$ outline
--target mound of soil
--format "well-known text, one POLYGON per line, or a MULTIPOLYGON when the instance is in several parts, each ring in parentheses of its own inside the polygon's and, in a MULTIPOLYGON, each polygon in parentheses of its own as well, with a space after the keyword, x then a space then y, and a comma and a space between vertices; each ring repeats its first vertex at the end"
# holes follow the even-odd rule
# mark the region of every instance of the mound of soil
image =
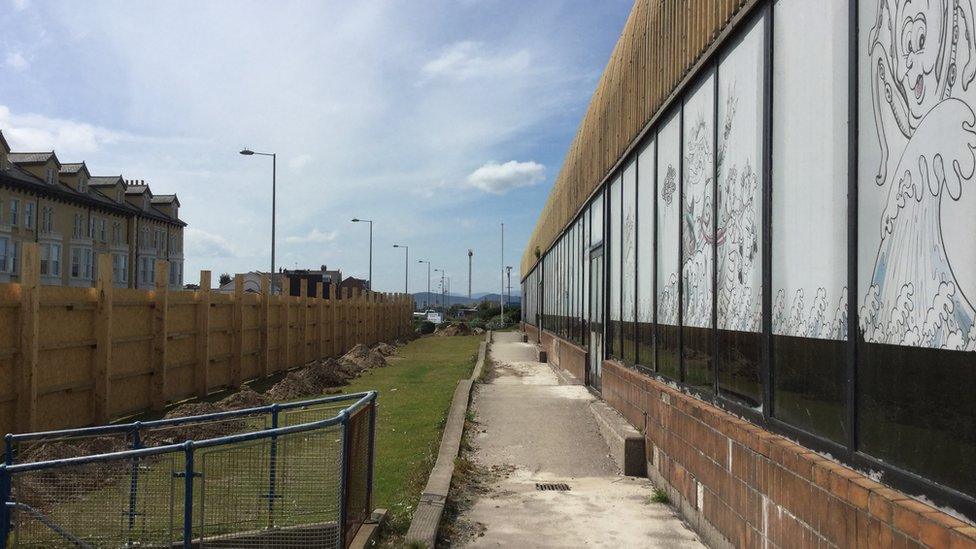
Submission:
POLYGON ((387 357, 396 354, 398 350, 396 346, 386 343, 378 343, 373 347, 373 351, 379 352, 382 356, 387 357))
POLYGON ((282 401, 295 400, 316 394, 316 392, 309 382, 301 374, 299 370, 288 372, 285 378, 280 381, 267 391, 266 396, 273 401, 282 401))
POLYGON ((456 323, 435 331, 434 335, 444 337, 455 336, 472 335, 473 333, 472 329, 466 323, 456 323))
POLYGON ((217 406, 224 410, 236 410, 264 406, 270 404, 269 399, 264 395, 258 393, 246 385, 242 385, 237 393, 228 396, 218 402, 217 406))
POLYGON ((339 363, 335 360, 330 358, 312 364, 300 371, 302 376, 312 387, 320 391, 325 389, 348 385, 348 378, 342 372, 339 363))
POLYGON ((115 452, 129 449, 124 435, 114 436, 104 436, 63 440, 58 440, 22 446, 16 460, 21 463, 44 461, 115 452))
POLYGON ((364 344, 361 343, 356 345, 340 358, 340 360, 361 361, 367 357, 370 351, 370 348, 364 344))
MULTIPOLYGON (((189 423, 168 427, 158 428, 145 434, 144 439, 146 446, 154 446, 181 443, 187 440, 204 440, 244 432, 246 428, 246 421, 242 418, 234 418, 221 421, 214 421, 206 418, 199 423, 189 423)), ((168 419, 209 414, 225 411, 219 404, 207 402, 198 402, 196 403, 185 403, 170 410, 163 418, 168 419)))

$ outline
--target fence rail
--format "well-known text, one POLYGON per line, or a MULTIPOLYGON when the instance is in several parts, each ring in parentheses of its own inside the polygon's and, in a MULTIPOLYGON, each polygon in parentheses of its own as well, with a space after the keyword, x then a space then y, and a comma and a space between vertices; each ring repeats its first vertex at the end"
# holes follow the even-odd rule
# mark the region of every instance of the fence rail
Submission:
MULTIPOLYGON (((40 285, 40 263, 36 243, 22 245, 20 283, 0 284, 0 431, 32 431, 100 424, 148 410, 162 410, 170 403, 240 385, 243 381, 275 374, 320 358, 340 356, 358 343, 371 344, 408 335, 412 304, 405 294, 344 292, 340 300, 331 286, 327 299, 310 297, 306 280, 301 282, 301 296, 272 295, 265 279, 261 293, 244 293, 242 276, 237 276, 233 295, 212 291, 210 271, 201 271, 199 291, 175 291, 167 288, 168 263, 157 261, 155 290, 113 288, 110 256, 99 254, 96 285, 90 289, 40 285)), ((319 282, 313 295, 323 296, 319 282)))
MULTIPOLYGON (((377 394, 371 392, 240 410, 234 418, 269 416, 270 427, 202 440, 187 440, 159 446, 44 461, 15 463, 9 458, 14 436, 8 435, 8 463, 0 466, 0 523, 3 547, 99 547, 103 546, 152 547, 347 547, 370 512, 377 394)), ((52 442, 103 434, 108 427, 20 435, 19 441, 52 442)), ((110 433, 135 433, 135 441, 144 430, 174 425, 173 419, 148 426, 136 423, 110 433)), ((226 412, 190 418, 197 425, 225 420, 226 412)))

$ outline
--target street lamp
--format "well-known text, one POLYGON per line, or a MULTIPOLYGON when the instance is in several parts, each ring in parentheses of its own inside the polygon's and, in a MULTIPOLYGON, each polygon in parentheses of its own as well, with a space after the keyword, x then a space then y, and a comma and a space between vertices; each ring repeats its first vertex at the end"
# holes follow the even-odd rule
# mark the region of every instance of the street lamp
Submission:
POLYGON ((428 308, 430 304, 429 301, 431 296, 430 289, 430 270, 431 266, 429 260, 418 260, 418 263, 427 263, 427 297, 425 303, 428 308))
POLYGON ((441 306, 447 308, 445 307, 446 295, 446 290, 445 281, 446 271, 442 269, 434 269, 435 272, 440 272, 441 274, 440 286, 441 290, 441 306))
POLYGON ((276 212, 276 153, 270 153, 256 152, 246 148, 240 151, 240 155, 250 156, 255 155, 268 156, 272 157, 273 163, 272 196, 272 211, 271 254, 270 291, 274 294, 274 289, 275 259, 275 228, 276 224, 275 220, 276 212))
POLYGON ((371 292, 372 289, 371 285, 372 277, 372 239, 373 221, 363 219, 353 218, 351 221, 355 223, 362 222, 369 223, 369 274, 368 287, 371 292))
POLYGON ((409 258, 409 246, 404 245, 394 244, 393 247, 396 248, 403 248, 405 251, 405 294, 409 294, 408 287, 409 258))

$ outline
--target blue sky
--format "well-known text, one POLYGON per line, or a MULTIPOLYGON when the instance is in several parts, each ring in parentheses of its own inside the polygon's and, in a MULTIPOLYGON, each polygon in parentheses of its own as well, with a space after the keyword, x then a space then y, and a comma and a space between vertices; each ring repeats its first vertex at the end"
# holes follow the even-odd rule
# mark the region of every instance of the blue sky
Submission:
POLYGON ((278 264, 287 268, 338 267, 347 275, 366 277, 368 262, 367 225, 350 223, 352 217, 374 219, 374 288, 387 291, 402 291, 404 258, 393 242, 410 245, 410 291, 426 287, 426 259, 449 273, 456 294, 467 289, 467 248, 474 249, 473 292, 497 291, 501 285, 500 222, 506 225, 504 264, 512 265, 514 285, 522 251, 632 4, 627 0, 576 1, 424 0, 332 2, 72 2, 3 0, 0 38, 0 127, 15 150, 56 150, 62 162, 85 160, 94 174, 146 180, 156 193, 179 193, 186 222, 186 282, 194 281, 200 268, 229 273, 269 268, 271 159, 237 155, 239 148, 278 152, 278 264))

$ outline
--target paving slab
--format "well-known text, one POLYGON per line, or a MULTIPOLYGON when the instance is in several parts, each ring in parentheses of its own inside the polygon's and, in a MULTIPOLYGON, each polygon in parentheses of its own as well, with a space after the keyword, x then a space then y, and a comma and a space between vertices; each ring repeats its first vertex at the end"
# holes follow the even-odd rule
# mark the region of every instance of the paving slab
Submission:
POLYGON ((470 458, 481 467, 506 472, 491 479, 487 490, 458 518, 481 525, 480 535, 461 544, 468 547, 703 547, 696 536, 677 516, 669 506, 650 502, 653 486, 648 479, 622 475, 611 456, 589 406, 595 399, 584 386, 562 385, 548 365, 536 361, 535 345, 522 342, 522 333, 495 333, 490 353, 495 369, 490 382, 477 387, 472 404, 477 420, 470 458), (537 490, 537 483, 565 484, 570 490, 537 490))

